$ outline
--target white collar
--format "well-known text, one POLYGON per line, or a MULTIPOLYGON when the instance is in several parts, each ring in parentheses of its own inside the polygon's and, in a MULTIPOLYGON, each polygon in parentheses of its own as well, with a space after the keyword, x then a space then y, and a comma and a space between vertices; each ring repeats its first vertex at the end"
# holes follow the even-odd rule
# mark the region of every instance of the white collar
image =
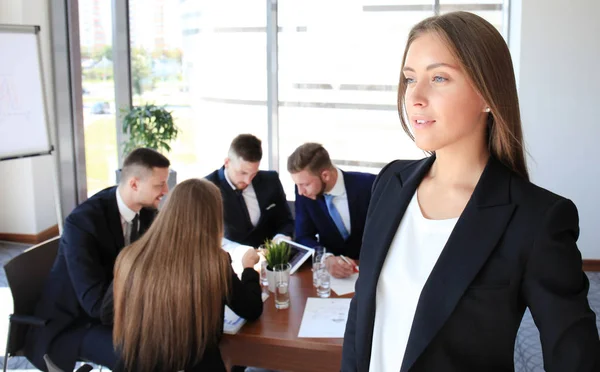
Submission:
POLYGON ((132 210, 126 205, 121 196, 120 193, 119 187, 117 187, 116 191, 116 195, 117 203, 120 214, 126 222, 131 223, 132 219, 133 220, 137 213, 132 210))
POLYGON ((233 183, 231 181, 229 177, 227 172, 227 168, 224 167, 223 170, 224 170, 224 174, 225 178, 228 183, 232 188, 234 191, 237 190, 237 189, 233 183))
POLYGON ((341 196, 346 194, 346 190, 345 185, 343 172, 338 168, 336 166, 335 169, 337 173, 337 178, 336 182, 333 187, 330 191, 325 193, 335 196, 341 196))

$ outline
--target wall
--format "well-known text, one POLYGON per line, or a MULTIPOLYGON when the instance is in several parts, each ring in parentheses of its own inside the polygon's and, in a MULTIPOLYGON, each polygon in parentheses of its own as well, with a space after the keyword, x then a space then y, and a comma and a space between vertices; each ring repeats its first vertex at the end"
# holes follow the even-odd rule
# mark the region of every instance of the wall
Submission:
POLYGON ((600 157, 600 124, 597 111, 600 106, 600 23, 596 20, 600 10, 600 1, 592 0, 548 1, 544 0, 511 1, 514 20, 521 23, 513 26, 512 30, 520 28, 520 34, 511 34, 511 48, 519 73, 519 92, 525 139, 529 155, 528 162, 531 178, 534 183, 573 200, 579 209, 581 233, 579 240, 579 247, 585 259, 600 259, 600 228, 599 223, 600 195, 600 168, 597 161, 600 157))
MULTIPOLYGON (((41 157, 29 158, 0 162, 0 233, 15 234, 36 234, 56 224, 57 220, 55 209, 54 194, 53 163, 50 155, 41 157)), ((0 5, 0 24, 15 24, 38 25, 42 28, 40 36, 48 112, 51 122, 49 127, 54 128, 52 120, 54 116, 52 75, 51 32, 47 0, 1 0, 0 5)), ((3 50, 2 55, 6 55, 3 50)))

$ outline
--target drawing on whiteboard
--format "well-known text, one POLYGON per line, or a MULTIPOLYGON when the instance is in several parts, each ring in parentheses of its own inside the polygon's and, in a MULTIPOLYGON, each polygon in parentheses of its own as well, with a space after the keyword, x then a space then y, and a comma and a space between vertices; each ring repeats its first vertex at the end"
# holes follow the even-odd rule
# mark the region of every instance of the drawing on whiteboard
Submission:
POLYGON ((14 77, 10 75, 0 75, 0 124, 11 117, 20 116, 29 122, 30 110, 21 104, 22 101, 19 96, 14 77))

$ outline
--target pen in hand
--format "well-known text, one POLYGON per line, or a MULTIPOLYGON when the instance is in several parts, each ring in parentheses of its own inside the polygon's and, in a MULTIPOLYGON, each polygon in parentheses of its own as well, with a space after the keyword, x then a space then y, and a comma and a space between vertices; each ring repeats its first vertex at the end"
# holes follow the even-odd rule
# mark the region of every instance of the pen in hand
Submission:
POLYGON ((359 272, 359 270, 358 266, 352 263, 349 259, 342 255, 339 256, 347 263, 352 266, 352 268, 354 272, 359 272))

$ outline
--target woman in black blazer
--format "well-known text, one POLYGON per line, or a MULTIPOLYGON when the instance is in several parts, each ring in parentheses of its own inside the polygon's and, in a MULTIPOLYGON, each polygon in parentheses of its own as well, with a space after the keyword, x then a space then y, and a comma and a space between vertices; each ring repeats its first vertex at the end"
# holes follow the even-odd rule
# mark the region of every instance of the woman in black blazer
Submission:
POLYGON ((498 31, 485 20, 471 13, 457 12, 425 19, 411 30, 405 51, 399 87, 399 110, 403 128, 419 147, 434 155, 419 161, 394 161, 383 169, 374 184, 364 235, 360 266, 361 272, 351 304, 344 340, 342 371, 513 371, 514 343, 524 311, 529 306, 541 336, 545 370, 550 371, 600 371, 600 343, 593 313, 587 301, 588 283, 576 243, 579 231, 577 209, 571 201, 530 183, 525 162, 517 92, 509 50, 498 31))
POLYGON ((258 273, 252 268, 258 261, 258 256, 254 250, 248 251, 242 259, 243 270, 241 282, 233 271, 229 255, 220 248, 223 234, 223 208, 219 189, 207 180, 191 179, 181 183, 172 191, 166 204, 147 232, 137 241, 123 250, 117 258, 113 285, 114 292, 114 316, 112 311, 112 292, 105 297, 103 308, 103 322, 110 323, 114 317, 113 339, 118 357, 117 365, 114 371, 143 372, 184 371, 226 371, 219 349, 219 343, 223 325, 224 304, 228 304, 234 312, 247 319, 254 320, 261 315, 263 306, 258 273))

